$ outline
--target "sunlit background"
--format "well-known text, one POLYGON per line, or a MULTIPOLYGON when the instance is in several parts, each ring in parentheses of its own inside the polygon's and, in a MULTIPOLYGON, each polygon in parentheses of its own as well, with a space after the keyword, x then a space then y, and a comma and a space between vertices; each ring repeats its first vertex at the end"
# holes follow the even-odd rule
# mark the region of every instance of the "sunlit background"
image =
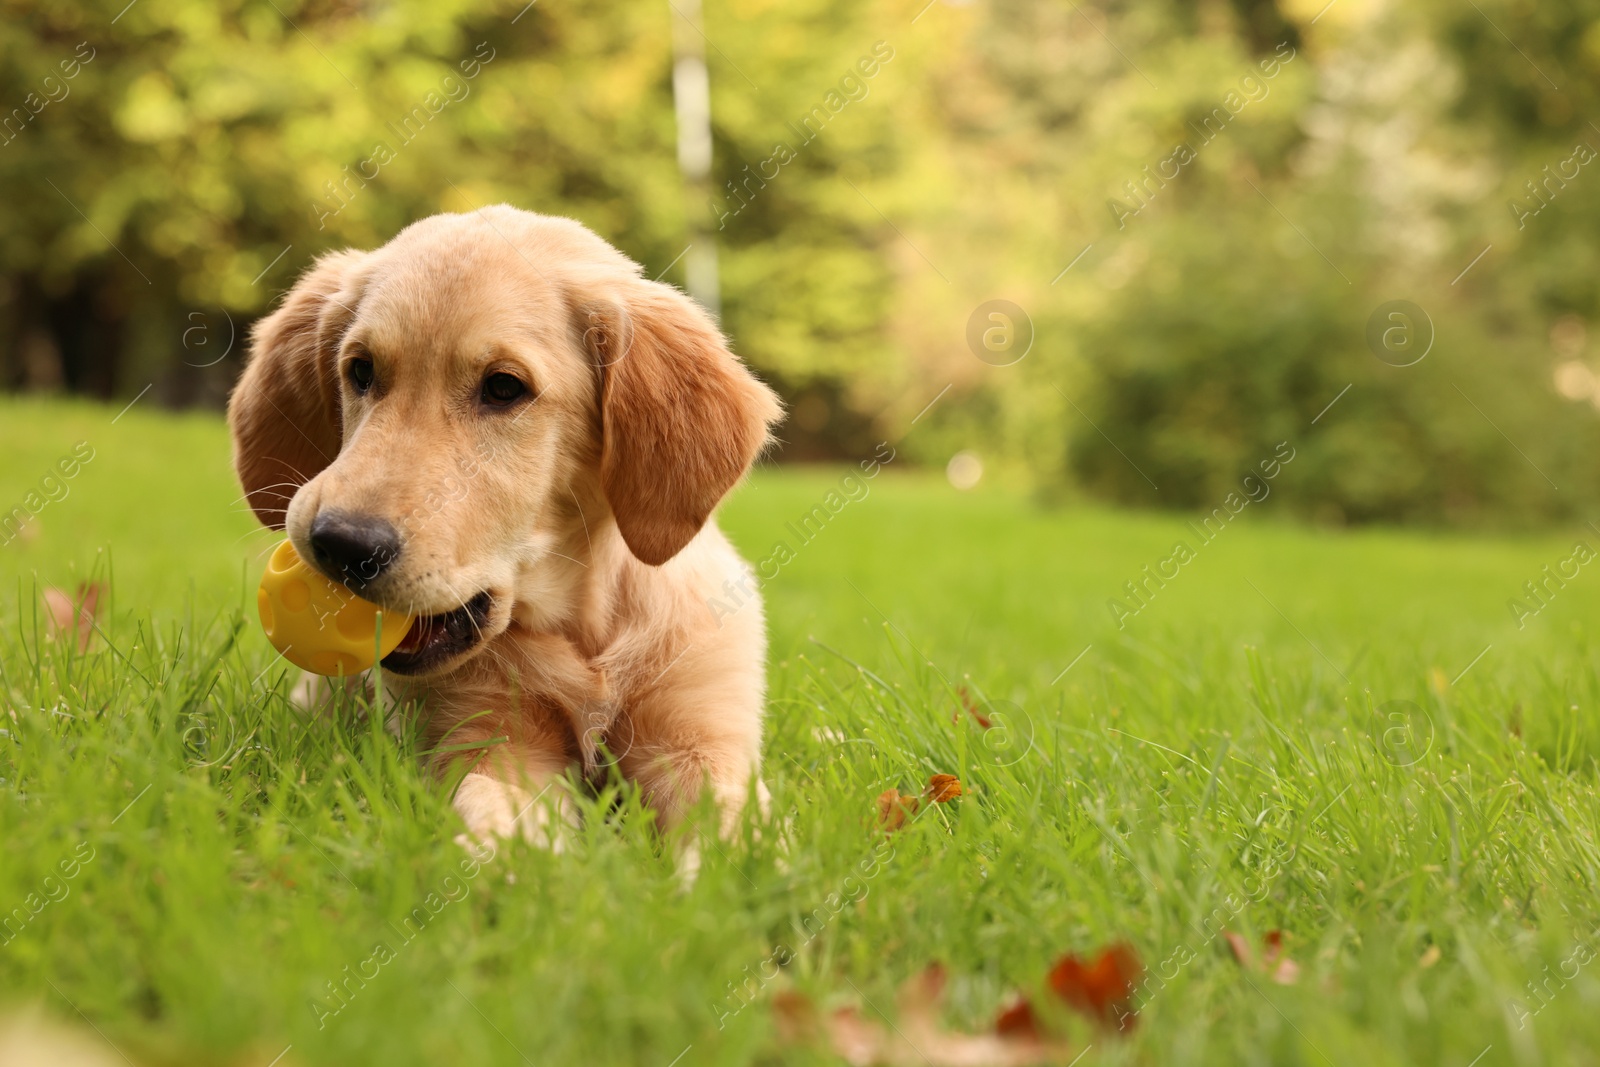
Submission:
MULTIPOLYGON (((384 1067, 881 1063, 1594 1065, 1600 838, 1600 551, 1600 0, 69 0, 0 0, 0 1067, 384 1067), (573 787, 583 817, 560 851, 513 842, 466 874, 452 794, 473 744, 429 746, 425 707, 390 708, 357 685, 321 706, 261 628, 256 585, 281 534, 261 528, 234 479, 222 406, 246 359, 250 329, 327 250, 378 247, 418 218, 501 203, 574 217, 716 313, 737 350, 787 401, 777 445, 716 519, 759 578, 766 633, 762 776, 773 799, 720 841, 710 807, 666 835, 625 775, 573 787), (1096 1013, 1060 975, 1105 977, 1096 1013)), ((597 671, 640 640, 624 596, 597 671)), ((748 603, 730 587, 704 605, 717 622, 748 603)))
POLYGON ((1094 499, 1159 508, 1211 509, 1283 441, 1297 451, 1292 476, 1274 482, 1280 512, 1320 522, 1520 526, 1583 515, 1600 494, 1600 385, 1591 356, 1600 201, 1594 194, 1600 3, 1217 0, 1091 4, 719 0, 628 3, 117 0, 106 4, 4 3, 0 32, 0 379, 8 390, 71 393, 156 407, 220 407, 243 362, 249 328, 321 251, 380 245, 415 218, 502 202, 580 219, 658 275, 717 307, 736 348, 790 403, 777 462, 865 457, 883 439, 961 487, 997 479, 1053 500, 1094 499))

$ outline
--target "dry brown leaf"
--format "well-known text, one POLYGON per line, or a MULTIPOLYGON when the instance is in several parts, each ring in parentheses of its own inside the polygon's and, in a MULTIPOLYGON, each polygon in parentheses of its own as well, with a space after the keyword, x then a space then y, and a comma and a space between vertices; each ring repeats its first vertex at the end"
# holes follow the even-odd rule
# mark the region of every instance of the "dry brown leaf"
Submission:
POLYGON ((797 1043, 815 1039, 817 1024, 816 1012, 809 998, 794 990, 780 990, 771 997, 772 1017, 779 1037, 787 1043, 797 1043))
POLYGON ((1131 1026, 1134 1017, 1130 1009, 1134 990, 1145 969, 1131 947, 1125 944, 1114 944, 1102 950, 1098 957, 1090 961, 1069 953, 1061 958, 1048 975, 1050 988, 1069 1005, 1105 1025, 1115 1022, 1119 1030, 1131 1026))
POLYGON ((87 651, 93 638, 95 626, 107 591, 104 582, 86 582, 79 585, 74 596, 54 587, 47 587, 42 594, 46 608, 47 631, 54 637, 58 637, 74 631, 79 652, 87 651))
MULTIPOLYGON (((982 729, 990 729, 992 725, 991 720, 979 711, 977 703, 973 699, 965 686, 959 686, 958 691, 962 707, 982 729)), ((960 723, 960 709, 952 715, 952 722, 960 723)))
POLYGON ((900 794, 897 788, 892 787, 879 794, 876 799, 880 827, 889 831, 900 830, 919 809, 920 803, 917 797, 900 794))
POLYGON ((1253 970, 1257 968, 1253 952, 1244 938, 1235 932, 1225 930, 1221 933, 1229 947, 1236 962, 1241 966, 1247 969, 1253 970))
POLYGON ((1438 944, 1431 944, 1419 959, 1419 968, 1424 969, 1430 968, 1438 962, 1443 954, 1438 944))
POLYGON ((124 1067, 132 1063, 118 1049, 95 1037, 91 1031, 59 1024, 44 1017, 38 1009, 27 1009, 0 1019, 0 1063, 12 1067, 124 1067))
POLYGON ((1300 966, 1284 952, 1283 932, 1275 928, 1264 935, 1264 944, 1263 965, 1274 982, 1285 985, 1296 984, 1300 974, 1300 966))
POLYGON ((1002 1010, 996 1018, 995 1030, 998 1035, 1022 1038, 1040 1039, 1042 1032, 1031 1003, 1025 996, 1018 995, 1010 1005, 1002 1010))
POLYGON ((1285 956, 1274 965, 1270 973, 1271 979, 1278 984, 1287 985, 1292 985, 1298 982, 1300 975, 1300 966, 1291 958, 1285 956))
POLYGON ((788 1040, 826 1041, 836 1054, 855 1067, 1026 1067, 1030 1065, 1066 1062, 1067 1045, 1063 1042, 1043 1041, 1033 1032, 971 1034, 940 1027, 939 1014, 945 977, 943 969, 935 964, 907 981, 897 997, 898 1019, 892 1023, 880 1016, 873 1018, 854 1008, 844 1008, 822 1017, 805 997, 791 992, 773 999, 779 1034, 788 1040))
MULTIPOLYGON (((1070 954, 1060 957, 1048 975, 1049 988, 1069 1007, 1106 1026, 1114 1022, 1119 1030, 1131 1029, 1136 1017, 1132 1010, 1133 993, 1145 969, 1133 949, 1125 944, 1115 944, 1102 950, 1092 961, 1070 954)), ((997 1034, 1040 1039, 1048 1030, 1027 997, 1020 995, 997 1016, 995 1028, 997 1034)))
POLYGON ((1236 960, 1244 969, 1266 974, 1274 982, 1285 985, 1296 984, 1300 975, 1300 965, 1285 953, 1282 930, 1273 929, 1263 936, 1263 952, 1259 962, 1243 937, 1230 931, 1222 932, 1236 960))
MULTIPOLYGON (((876 801, 880 828, 890 831, 900 830, 921 808, 923 798, 913 795, 900 793, 897 787, 891 787, 878 795, 876 801)), ((944 803, 963 795, 961 783, 955 775, 937 774, 930 778, 924 796, 933 803, 944 803)))

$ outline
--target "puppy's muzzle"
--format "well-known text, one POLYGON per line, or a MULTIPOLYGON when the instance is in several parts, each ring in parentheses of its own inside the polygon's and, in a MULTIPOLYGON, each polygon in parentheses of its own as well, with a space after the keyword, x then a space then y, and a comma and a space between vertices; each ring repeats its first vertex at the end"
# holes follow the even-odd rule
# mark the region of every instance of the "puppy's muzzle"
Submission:
POLYGON ((378 516, 324 508, 319 510, 311 525, 309 540, 317 567, 332 579, 343 583, 354 592, 360 592, 394 564, 401 551, 400 536, 392 524, 378 516))
POLYGON ((398 647, 380 662, 384 669, 400 675, 417 675, 431 673, 453 662, 483 643, 495 602, 493 594, 486 590, 475 595, 457 609, 436 615, 418 617, 398 647))

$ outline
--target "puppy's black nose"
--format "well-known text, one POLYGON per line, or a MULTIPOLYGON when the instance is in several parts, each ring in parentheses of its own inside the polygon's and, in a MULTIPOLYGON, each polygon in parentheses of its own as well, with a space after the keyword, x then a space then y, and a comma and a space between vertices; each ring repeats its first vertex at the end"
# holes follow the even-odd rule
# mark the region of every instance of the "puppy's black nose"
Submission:
POLYGON ((310 542, 317 561, 325 572, 356 588, 374 580, 396 560, 401 548, 399 534, 389 522, 376 516, 323 509, 314 518, 310 533, 310 542))

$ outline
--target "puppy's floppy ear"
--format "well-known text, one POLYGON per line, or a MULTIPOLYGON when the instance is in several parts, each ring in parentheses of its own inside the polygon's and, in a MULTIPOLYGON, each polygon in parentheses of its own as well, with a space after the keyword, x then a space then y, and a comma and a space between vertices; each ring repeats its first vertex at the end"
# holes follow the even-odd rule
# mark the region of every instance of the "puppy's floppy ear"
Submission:
POLYGON ((768 440, 769 428, 783 413, 776 396, 744 367, 705 312, 677 290, 659 283, 631 280, 615 292, 617 302, 587 305, 587 339, 600 367, 602 433, 601 484, 629 549, 640 561, 657 566, 672 558, 698 533, 719 501, 747 471, 768 440))
POLYGON ((280 307, 253 327, 249 362, 229 400, 228 417, 234 444, 234 466, 252 509, 264 526, 283 529, 286 509, 296 490, 328 465, 341 448, 342 425, 336 355, 338 342, 350 321, 357 296, 353 290, 365 253, 346 251, 325 255, 302 277, 280 307))

